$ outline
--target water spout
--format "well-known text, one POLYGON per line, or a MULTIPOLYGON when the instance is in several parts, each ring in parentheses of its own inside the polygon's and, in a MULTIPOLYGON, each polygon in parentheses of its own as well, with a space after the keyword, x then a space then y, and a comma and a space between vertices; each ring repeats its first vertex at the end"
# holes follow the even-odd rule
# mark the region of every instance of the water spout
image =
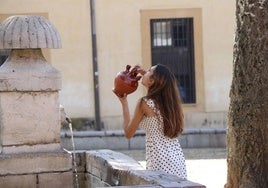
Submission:
POLYGON ((61 124, 63 125, 67 123, 68 124, 71 136, 72 148, 73 151, 71 152, 72 154, 72 162, 75 175, 75 187, 78 188, 79 188, 78 176, 77 167, 75 152, 76 151, 75 146, 73 133, 72 122, 71 118, 68 117, 64 109, 63 105, 60 105, 61 120, 61 124))

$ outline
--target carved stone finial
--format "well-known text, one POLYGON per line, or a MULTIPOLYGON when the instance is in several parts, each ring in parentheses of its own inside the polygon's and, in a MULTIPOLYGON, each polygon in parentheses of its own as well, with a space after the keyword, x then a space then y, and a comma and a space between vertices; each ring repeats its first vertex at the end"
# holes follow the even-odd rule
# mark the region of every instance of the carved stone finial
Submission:
POLYGON ((41 16, 21 15, 17 16, 12 16, 8 18, 0 24, 0 49, 21 49, 50 48, 61 48, 61 43, 60 36, 58 32, 54 26, 45 18, 41 16))

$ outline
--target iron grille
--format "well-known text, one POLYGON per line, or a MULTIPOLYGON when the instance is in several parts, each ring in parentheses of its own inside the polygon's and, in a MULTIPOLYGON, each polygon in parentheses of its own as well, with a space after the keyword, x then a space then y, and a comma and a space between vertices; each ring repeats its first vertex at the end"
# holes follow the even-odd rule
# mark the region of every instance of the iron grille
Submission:
POLYGON ((182 99, 184 103, 188 104, 192 103, 196 103, 195 75, 194 58, 194 49, 193 18, 174 18, 172 19, 154 19, 150 20, 151 36, 152 61, 152 65, 155 65, 159 63, 163 64, 167 66, 172 70, 178 81, 178 86, 180 93, 182 99))

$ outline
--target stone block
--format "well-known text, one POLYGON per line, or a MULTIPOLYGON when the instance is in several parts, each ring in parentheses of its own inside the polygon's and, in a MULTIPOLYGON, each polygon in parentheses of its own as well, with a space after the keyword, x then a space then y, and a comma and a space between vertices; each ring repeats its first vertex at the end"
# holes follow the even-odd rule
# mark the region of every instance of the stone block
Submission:
POLYGON ((77 150, 72 152, 74 159, 75 159, 73 163, 74 163, 73 166, 73 172, 83 173, 86 172, 86 151, 81 150, 77 150))
POLYGON ((173 187, 180 188, 205 188, 205 186, 198 183, 192 182, 188 180, 179 178, 179 177, 173 175, 167 174, 161 171, 143 170, 144 171, 138 170, 136 170, 132 172, 132 176, 141 177, 139 178, 148 183, 149 184, 158 185, 165 188, 175 188, 173 187))
POLYGON ((86 173, 85 172, 81 173, 83 172, 80 173, 80 172, 77 173, 73 172, 73 182, 74 188, 87 188, 86 185, 87 184, 86 179, 86 175, 85 177, 86 173))
POLYGON ((31 175, 14 175, 0 176, 0 187, 3 188, 36 188, 36 186, 37 178, 36 180, 37 175, 33 174, 29 174, 31 175))
MULTIPOLYGON (((74 143, 76 150, 86 150, 105 149, 112 149, 116 150, 125 149, 129 147, 129 140, 122 136, 118 135, 104 135, 106 134, 99 135, 93 136, 95 135, 90 135, 90 132, 85 132, 84 134, 74 135, 74 143)), ((72 141, 69 137, 69 135, 64 135, 61 139, 61 143, 64 147, 66 149, 72 151, 73 149, 72 145, 72 141)))
POLYGON ((195 134, 197 135, 189 134, 191 135, 187 135, 187 148, 192 148, 207 147, 210 145, 210 141, 208 136, 205 134, 195 134))
POLYGON ((181 134, 178 138, 180 144, 182 148, 186 148, 187 146, 187 135, 182 134, 182 136, 181 134))
POLYGON ((88 173, 86 173, 85 176, 86 181, 85 182, 85 187, 83 188, 88 188, 99 187, 97 188, 102 187, 109 187, 111 186, 107 183, 103 181, 97 177, 88 173))
MULTIPOLYGON (((125 171, 121 170, 118 174, 117 179, 119 185, 122 186, 122 185, 126 186, 141 185, 152 184, 152 183, 148 181, 138 174, 136 173, 135 169, 134 171, 130 170, 132 171, 125 171)), ((141 173, 147 170, 138 170, 137 172, 141 172, 141 173)))
POLYGON ((50 172, 71 171, 72 169, 72 161, 71 154, 63 151, 58 151, 60 152, 54 152, 30 153, 12 154, 0 155, 0 175, 8 175, 12 174, 15 175, 24 174, 37 173, 50 172))
POLYGON ((225 128, 227 125, 227 112, 186 112, 185 115, 185 125, 187 125, 187 127, 198 128, 225 128))
MULTIPOLYGON (((118 131, 90 131, 74 132, 74 140, 76 149, 81 150, 109 149, 115 150, 140 149, 145 149, 145 134, 143 131, 139 130, 135 133, 134 137, 130 139, 125 138, 122 130, 118 131)), ((205 147, 209 148, 210 147, 226 147, 226 129, 224 128, 219 129, 211 128, 196 129, 192 128, 193 129, 185 129, 182 135, 179 136, 179 140, 182 148, 196 148, 201 147, 201 148, 205 147)), ((65 149, 72 150, 72 145, 70 132, 62 131, 61 134, 61 144, 65 149)))
POLYGON ((15 154, 22 153, 39 152, 53 152, 58 151, 62 148, 60 144, 61 143, 54 143, 50 144, 46 144, 30 145, 12 146, 6 146, 2 148, 2 153, 5 154, 15 154))
POLYGON ((113 150, 118 150, 126 148, 130 147, 129 146, 129 140, 124 137, 121 137, 115 136, 113 137, 108 137, 106 144, 107 147, 103 147, 105 148, 109 148, 113 150))
MULTIPOLYGON (((107 144, 107 140, 102 137, 97 137, 93 139, 90 137, 76 137, 74 141, 75 148, 78 150, 90 150, 94 148, 97 149, 101 149, 106 148, 107 144)), ((64 142, 68 144, 64 146, 67 146, 66 149, 71 150, 73 150, 72 143, 71 139, 70 138, 68 143, 68 141, 64 142)))
POLYGON ((60 117, 59 104, 58 99, 59 97, 57 92, 1 92, 0 99, 1 117, 1 132, 2 146, 25 145, 45 144, 52 143, 60 143, 60 117))
POLYGON ((69 172, 55 173, 46 173, 38 174, 38 188, 74 188, 73 175, 72 171, 67 171, 69 172))
POLYGON ((213 134, 209 135, 210 143, 210 147, 226 147, 226 134, 222 133, 218 133, 220 134, 213 134))
POLYGON ((119 170, 123 170, 127 172, 131 170, 144 170, 144 168, 136 161, 130 157, 121 153, 112 151, 110 150, 99 150, 93 151, 94 150, 86 152, 87 158, 87 172, 102 179, 103 181, 111 185, 116 185, 115 180, 116 182, 119 175, 118 172, 119 170))
POLYGON ((116 152, 109 150, 99 150, 95 151, 87 151, 87 177, 92 178, 87 182, 91 182, 91 185, 97 185, 100 187, 102 183, 106 183, 112 186, 135 187, 147 187, 147 185, 150 187, 164 187, 169 188, 173 187, 180 188, 206 188, 203 185, 189 181, 185 179, 178 178, 178 177, 173 175, 167 174, 161 171, 155 171, 145 170, 138 162, 131 158, 121 153, 116 152))
POLYGON ((0 67, 0 91, 10 91, 14 92, 25 91, 57 91, 61 89, 61 73, 47 62, 43 56, 41 49, 25 49, 15 50, 13 49, 9 57, 5 63, 0 67))
POLYGON ((140 136, 138 135, 136 136, 135 136, 130 139, 129 140, 129 149, 144 149, 145 147, 145 136, 141 135, 140 136))

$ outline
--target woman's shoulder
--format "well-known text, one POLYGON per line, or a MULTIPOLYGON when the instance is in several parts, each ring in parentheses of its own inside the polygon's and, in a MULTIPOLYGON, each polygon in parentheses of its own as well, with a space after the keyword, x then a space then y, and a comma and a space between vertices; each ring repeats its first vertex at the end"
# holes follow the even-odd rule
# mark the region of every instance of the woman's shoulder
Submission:
POLYGON ((146 97, 142 97, 141 100, 142 101, 146 103, 147 104, 154 103, 153 99, 150 98, 145 96, 146 97))
POLYGON ((153 99, 151 99, 147 97, 143 97, 141 100, 141 106, 143 110, 147 116, 155 116, 156 112, 156 107, 154 102, 153 99))
POLYGON ((149 107, 154 108, 155 108, 155 103, 153 99, 146 97, 144 98, 143 99, 144 103, 146 103, 149 107))

